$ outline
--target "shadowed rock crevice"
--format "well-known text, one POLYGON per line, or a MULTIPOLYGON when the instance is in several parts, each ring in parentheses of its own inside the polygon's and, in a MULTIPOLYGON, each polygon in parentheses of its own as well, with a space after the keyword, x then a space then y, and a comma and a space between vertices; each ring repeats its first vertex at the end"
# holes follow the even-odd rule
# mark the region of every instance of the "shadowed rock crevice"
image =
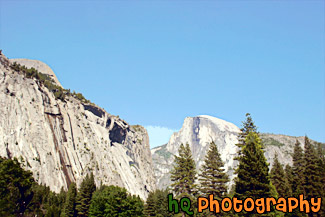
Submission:
POLYGON ((95 106, 87 104, 83 104, 85 110, 92 112, 93 114, 101 118, 105 115, 105 112, 101 109, 95 106))
POLYGON ((113 130, 110 130, 109 136, 111 143, 112 146, 114 142, 118 143, 123 144, 125 140, 128 130, 126 127, 126 129, 122 127, 116 123, 114 123, 114 125, 112 129, 113 130))

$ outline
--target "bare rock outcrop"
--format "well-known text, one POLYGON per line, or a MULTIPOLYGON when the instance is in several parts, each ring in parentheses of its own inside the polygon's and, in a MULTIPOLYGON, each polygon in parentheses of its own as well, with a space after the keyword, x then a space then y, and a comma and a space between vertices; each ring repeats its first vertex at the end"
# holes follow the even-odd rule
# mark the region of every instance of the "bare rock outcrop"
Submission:
POLYGON ((0 59, 0 147, 0 156, 19 159, 27 169, 31 170, 35 179, 40 183, 45 184, 58 193, 62 187, 66 190, 71 182, 75 182, 79 185, 87 173, 93 172, 97 185, 104 184, 111 184, 125 187, 130 193, 138 195, 145 200, 149 192, 155 189, 155 180, 152 167, 152 160, 149 145, 149 138, 145 129, 141 126, 131 126, 117 116, 113 116, 94 104, 82 102, 73 96, 66 96, 65 100, 56 99, 53 93, 35 78, 27 78, 21 73, 16 72, 9 67, 12 62, 17 62, 21 64, 26 64, 27 68, 34 67, 44 74, 50 75, 57 85, 60 85, 53 71, 45 64, 38 61, 34 61, 17 59, 9 61, 5 56, 1 54, 0 59))

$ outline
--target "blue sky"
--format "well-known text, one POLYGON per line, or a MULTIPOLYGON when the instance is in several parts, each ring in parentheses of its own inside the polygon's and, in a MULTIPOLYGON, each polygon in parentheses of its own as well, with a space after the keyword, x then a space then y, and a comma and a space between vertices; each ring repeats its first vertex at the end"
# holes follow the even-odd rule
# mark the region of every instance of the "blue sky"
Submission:
POLYGON ((0 47, 8 58, 27 58, 41 60, 50 65, 65 88, 82 92, 84 96, 111 113, 119 116, 132 124, 140 124, 147 127, 150 135, 151 145, 155 146, 167 142, 172 132, 181 128, 185 117, 205 114, 224 119, 240 126, 247 112, 251 113, 260 131, 299 136, 307 135, 313 139, 325 142, 325 112, 324 13, 324 1, 118 1, 8 1, 0 0, 0 47))

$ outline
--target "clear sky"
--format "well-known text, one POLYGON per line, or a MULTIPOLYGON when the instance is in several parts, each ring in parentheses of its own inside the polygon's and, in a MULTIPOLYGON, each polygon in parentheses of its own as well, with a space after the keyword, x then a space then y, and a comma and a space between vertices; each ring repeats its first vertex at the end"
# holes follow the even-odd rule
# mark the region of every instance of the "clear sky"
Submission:
POLYGON ((82 92, 84 96, 114 115, 118 115, 131 124, 140 124, 148 128, 152 147, 167 142, 171 133, 180 129, 185 117, 205 114, 224 119, 240 126, 247 112, 251 113, 260 131, 298 136, 308 135, 312 139, 325 142, 325 54, 324 1, 77 1, 10 1, 0 0, 0 48, 8 58, 27 58, 41 60, 50 65, 65 88, 82 92))

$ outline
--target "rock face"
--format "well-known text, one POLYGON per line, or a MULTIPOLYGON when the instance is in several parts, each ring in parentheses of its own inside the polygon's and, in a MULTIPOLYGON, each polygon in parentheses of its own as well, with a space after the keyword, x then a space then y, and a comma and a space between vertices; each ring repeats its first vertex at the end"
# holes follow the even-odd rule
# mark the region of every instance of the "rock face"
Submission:
MULTIPOLYGON (((75 182, 79 185, 87 173, 93 172, 97 186, 101 183, 117 185, 126 188, 130 193, 138 195, 145 200, 149 191, 155 190, 155 180, 152 167, 152 160, 150 150, 148 134, 142 126, 131 126, 120 118, 109 114, 94 104, 84 103, 72 96, 67 96, 64 101, 56 99, 50 91, 36 79, 27 78, 21 73, 14 71, 9 67, 10 62, 5 56, 0 55, 0 147, 0 155, 11 158, 16 157, 28 169, 32 171, 35 179, 40 183, 45 184, 58 193, 62 186, 65 190, 71 182, 75 182)), ((45 74, 50 74, 54 81, 59 84, 54 74, 47 65, 38 61, 30 61, 25 59, 16 61, 29 67, 33 67, 45 74)))
MULTIPOLYGON (((217 144, 222 159, 225 165, 225 169, 232 181, 228 184, 231 185, 233 182, 235 168, 238 166, 238 161, 234 160, 238 149, 235 144, 238 142, 237 138, 240 131, 238 127, 233 124, 217 118, 209 116, 200 116, 196 117, 188 117, 186 118, 180 131, 173 134, 167 144, 151 149, 157 183, 157 187, 163 189, 171 184, 169 171, 170 172, 173 166, 174 154, 178 153, 179 145, 188 143, 191 148, 193 157, 196 163, 198 172, 203 163, 205 155, 209 147, 210 142, 213 141, 217 144)), ((266 134, 261 133, 260 136, 265 146, 265 156, 271 168, 275 154, 277 152, 280 163, 285 164, 292 164, 292 155, 294 145, 297 139, 303 147, 304 137, 294 137, 282 135, 266 134)))
POLYGON ((22 59, 9 59, 10 63, 14 63, 15 62, 19 64, 24 65, 28 68, 34 68, 41 72, 50 76, 54 81, 54 82, 60 86, 62 86, 56 76, 52 69, 46 64, 38 60, 22 59))

